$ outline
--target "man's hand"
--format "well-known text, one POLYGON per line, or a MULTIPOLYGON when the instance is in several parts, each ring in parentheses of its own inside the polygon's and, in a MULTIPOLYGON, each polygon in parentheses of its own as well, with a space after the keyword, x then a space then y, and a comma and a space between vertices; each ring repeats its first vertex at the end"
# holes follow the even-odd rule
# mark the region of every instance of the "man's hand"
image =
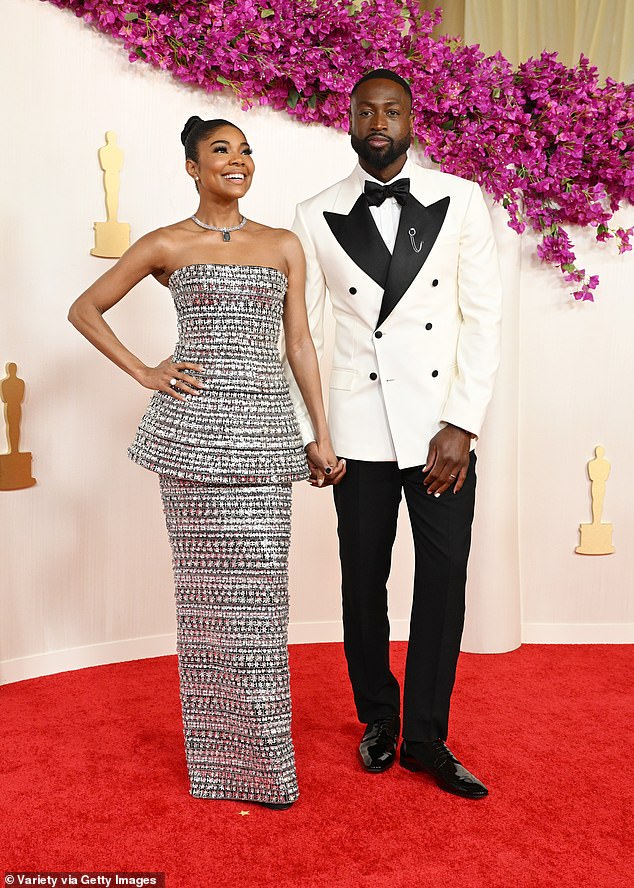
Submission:
POLYGON ((339 484, 346 472, 346 464, 344 459, 338 460, 330 444, 318 446, 317 442, 312 442, 305 447, 310 474, 309 484, 314 487, 320 487, 339 484))
POLYGON ((422 471, 426 476, 424 483, 427 487, 427 493, 439 496, 443 493, 453 484, 453 492, 457 493, 463 485, 468 471, 471 433, 452 425, 448 425, 442 429, 431 439, 425 466, 422 471))

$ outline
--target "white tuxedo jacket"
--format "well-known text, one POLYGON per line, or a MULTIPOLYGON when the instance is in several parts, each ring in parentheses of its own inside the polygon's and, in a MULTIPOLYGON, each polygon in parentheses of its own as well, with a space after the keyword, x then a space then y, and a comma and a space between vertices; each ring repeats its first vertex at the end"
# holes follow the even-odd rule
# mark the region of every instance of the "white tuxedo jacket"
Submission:
MULTIPOLYGON (((402 209, 394 252, 390 254, 373 220, 355 173, 298 206, 293 229, 302 241, 307 263, 306 303, 311 331, 320 359, 323 351, 323 320, 326 288, 330 296, 336 325, 332 369, 329 382, 329 424, 335 452, 341 457, 373 461, 396 460, 401 468, 424 464, 431 437, 447 422, 478 435, 491 394, 498 362, 501 294, 497 256, 489 214, 478 185, 457 177, 411 165, 410 200, 402 209)), ((285 369, 305 445, 314 439, 310 418, 285 360, 285 369)))

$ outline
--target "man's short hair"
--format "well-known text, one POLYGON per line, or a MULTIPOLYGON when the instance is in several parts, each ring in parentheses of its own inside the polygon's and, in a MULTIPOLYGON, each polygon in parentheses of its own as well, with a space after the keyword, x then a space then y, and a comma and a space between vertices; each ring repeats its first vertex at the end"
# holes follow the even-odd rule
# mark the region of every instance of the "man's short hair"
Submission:
POLYGON ((388 69, 374 69, 367 73, 356 82, 351 91, 351 99, 354 95, 356 90, 365 82, 375 79, 379 79, 390 80, 400 85, 409 97, 411 103, 413 99, 411 88, 408 82, 396 73, 388 69))

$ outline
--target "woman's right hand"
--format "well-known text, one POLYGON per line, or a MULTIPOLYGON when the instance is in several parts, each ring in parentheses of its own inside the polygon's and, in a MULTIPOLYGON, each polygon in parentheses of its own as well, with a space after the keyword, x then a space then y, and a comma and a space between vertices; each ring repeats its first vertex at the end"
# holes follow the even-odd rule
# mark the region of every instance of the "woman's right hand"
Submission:
POLYGON ((170 356, 155 367, 144 367, 136 376, 138 382, 145 387, 152 390, 164 392, 179 400, 185 400, 185 394, 199 394, 202 389, 206 388, 205 384, 191 376, 187 375, 184 371, 191 370, 199 372, 203 372, 203 367, 197 364, 185 362, 173 362, 173 356, 170 356))

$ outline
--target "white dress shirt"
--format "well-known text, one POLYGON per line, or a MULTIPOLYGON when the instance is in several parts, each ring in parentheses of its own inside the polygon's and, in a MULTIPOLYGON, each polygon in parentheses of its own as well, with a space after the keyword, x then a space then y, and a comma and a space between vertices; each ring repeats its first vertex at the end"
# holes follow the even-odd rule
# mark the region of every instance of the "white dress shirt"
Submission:
MULTIPOLYGON (((369 206, 370 211, 377 228, 391 254, 395 245, 401 213, 401 206, 395 198, 388 198, 379 206, 369 206)), ((410 178, 410 162, 408 158, 402 170, 388 182, 382 182, 369 174, 358 164, 356 168, 357 175, 359 179, 361 191, 363 191, 367 180, 383 186, 404 178, 410 178)))

